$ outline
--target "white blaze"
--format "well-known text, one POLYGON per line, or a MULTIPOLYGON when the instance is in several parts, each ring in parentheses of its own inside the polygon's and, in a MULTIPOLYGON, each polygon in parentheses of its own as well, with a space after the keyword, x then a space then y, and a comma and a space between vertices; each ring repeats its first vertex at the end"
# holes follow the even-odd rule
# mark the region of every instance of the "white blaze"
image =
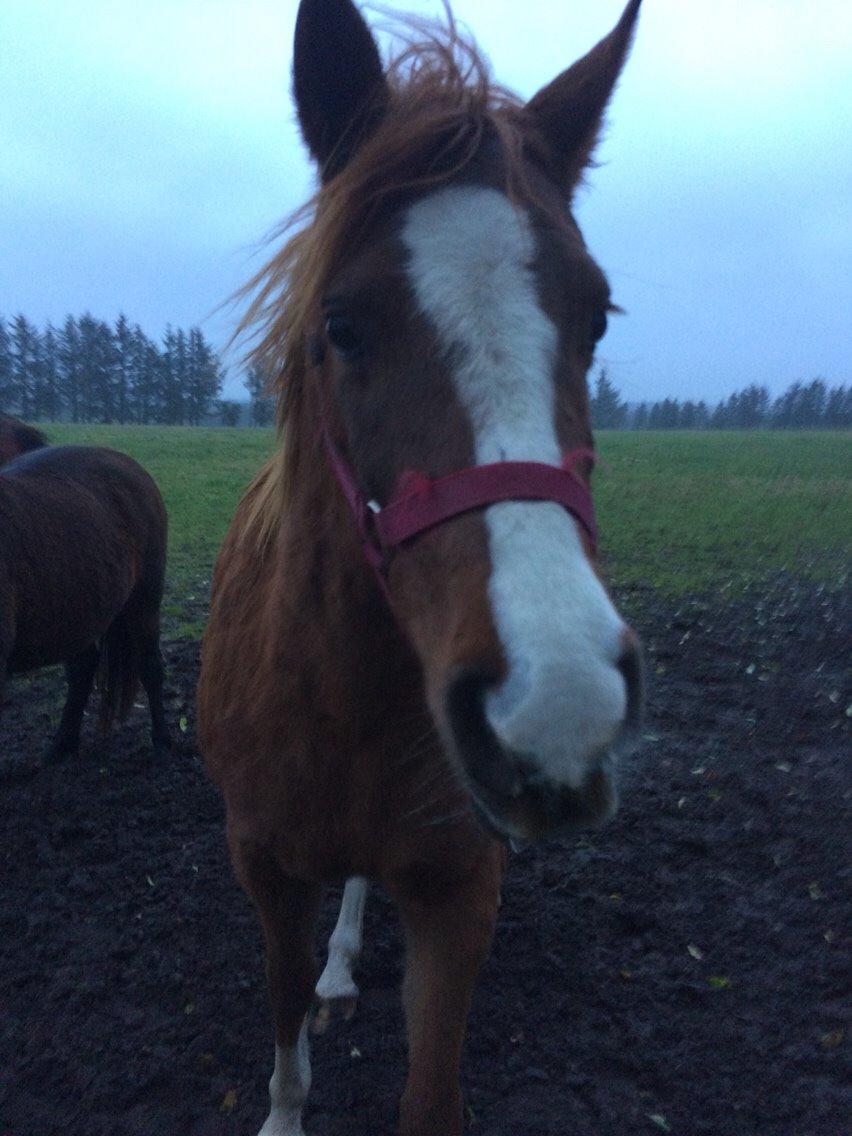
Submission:
MULTIPOLYGON (((508 662, 508 675, 501 687, 487 696, 485 712, 503 743, 536 759, 543 774, 557 782, 580 786, 591 759, 614 738, 626 710, 626 687, 617 666, 623 624, 586 559, 575 520, 559 505, 548 502, 505 502, 487 507, 485 514, 492 564, 490 594, 493 616, 508 662)), ((445 188, 409 207, 402 236, 409 255, 409 277, 417 302, 437 331, 443 346, 460 348, 454 377, 457 395, 472 423, 478 464, 509 460, 530 460, 559 465, 561 457, 555 426, 554 374, 558 332, 540 305, 533 270, 536 244, 527 218, 498 190, 479 187, 445 188)))

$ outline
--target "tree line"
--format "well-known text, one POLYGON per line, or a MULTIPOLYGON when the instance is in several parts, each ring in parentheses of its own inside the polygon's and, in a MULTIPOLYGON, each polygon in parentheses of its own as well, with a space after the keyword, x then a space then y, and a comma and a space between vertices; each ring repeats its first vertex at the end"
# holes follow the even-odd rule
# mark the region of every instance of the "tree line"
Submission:
POLYGON ((76 422, 186 424, 199 425, 215 408, 221 410, 218 400, 225 373, 215 352, 199 328, 181 329, 168 328, 160 344, 155 342, 122 314, 112 325, 87 313, 77 318, 69 315, 59 328, 49 324, 41 331, 20 314, 8 322, 0 316, 0 409, 34 421, 68 420, 76 422))
POLYGON ((852 388, 842 385, 830 388, 822 378, 807 383, 793 382, 780 397, 773 399, 767 387, 752 384, 711 406, 703 400, 696 401, 671 398, 629 406, 602 367, 597 376, 590 399, 592 423, 595 428, 652 429, 758 429, 849 428, 852 424, 852 388))
MULTIPOLYGON (((78 422, 181 424, 197 425, 215 415, 226 425, 236 425, 245 420, 262 427, 274 421, 274 400, 269 396, 266 375, 252 367, 243 379, 250 399, 246 416, 243 403, 219 399, 225 375, 221 362, 199 328, 168 328, 159 344, 121 314, 113 325, 87 314, 77 318, 69 315, 58 329, 49 323, 41 331, 20 314, 8 322, 0 315, 0 410, 36 421, 67 420, 78 422)), ((794 383, 774 400, 766 387, 752 384, 711 406, 706 402, 671 398, 628 405, 603 367, 596 377, 590 401, 594 428, 661 429, 843 428, 852 427, 852 387, 829 387, 823 379, 794 383)))

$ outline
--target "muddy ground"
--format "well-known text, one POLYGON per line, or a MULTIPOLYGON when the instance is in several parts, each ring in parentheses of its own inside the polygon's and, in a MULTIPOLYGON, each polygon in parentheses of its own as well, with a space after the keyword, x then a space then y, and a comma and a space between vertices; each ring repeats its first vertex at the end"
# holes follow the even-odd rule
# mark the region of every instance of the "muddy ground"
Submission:
MULTIPOLYGON (((849 620, 839 594, 782 578, 737 600, 715 597, 671 602, 637 590, 620 597, 648 641, 652 688, 644 751, 632 761, 619 818, 604 831, 566 846, 555 842, 512 857, 495 947, 479 986, 463 1068, 470 1132, 479 1136, 626 1136, 670 1132, 679 1136, 846 1136, 852 1129, 842 1071, 849 1058, 849 831, 848 690, 842 673, 849 620)), ((184 727, 169 765, 151 768, 143 712, 104 743, 89 728, 80 762, 51 771, 37 765, 61 687, 55 671, 10 684, 0 738, 0 1135, 9 1136, 245 1136, 256 1132, 264 1116, 272 1046, 259 935, 252 911, 231 878, 223 845, 220 803, 200 769, 193 736, 197 644, 177 641, 168 646, 170 712, 184 727)), ((397 991, 401 970, 400 940, 390 905, 374 896, 369 909, 359 1015, 313 1044, 314 1084, 305 1123, 313 1136, 383 1136, 392 1132, 405 1055, 397 991)), ((331 896, 324 922, 325 937, 336 914, 331 896)))

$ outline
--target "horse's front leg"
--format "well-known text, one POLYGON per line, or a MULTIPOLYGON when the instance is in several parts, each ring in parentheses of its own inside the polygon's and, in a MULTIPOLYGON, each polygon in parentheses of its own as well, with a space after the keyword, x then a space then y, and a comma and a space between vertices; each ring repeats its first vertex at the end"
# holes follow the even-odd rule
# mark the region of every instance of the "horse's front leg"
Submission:
POLYGON ((270 855, 253 844, 242 843, 231 847, 237 875, 257 906, 265 938, 267 975, 275 1033, 275 1063, 270 1085, 270 1112, 259 1136, 303 1136, 302 1115, 311 1080, 307 1024, 307 1016, 313 997, 316 975, 313 940, 321 896, 321 888, 286 876, 270 855))
POLYGON ((406 968, 403 989, 409 1044, 409 1073, 400 1108, 399 1136, 460 1136, 462 1129, 462 1105, 459 1078, 460 1059, 474 983, 491 946, 499 904, 502 852, 496 844, 486 850, 475 871, 464 883, 439 896, 410 894, 399 898, 407 940, 406 968))

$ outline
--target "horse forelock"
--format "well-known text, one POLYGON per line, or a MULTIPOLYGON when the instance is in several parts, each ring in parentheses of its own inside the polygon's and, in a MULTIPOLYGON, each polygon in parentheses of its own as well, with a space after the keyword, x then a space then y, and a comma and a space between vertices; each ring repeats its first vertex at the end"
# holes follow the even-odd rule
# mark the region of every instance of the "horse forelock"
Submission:
POLYGON ((271 237, 285 242, 237 295, 250 303, 235 335, 249 338, 248 361, 269 376, 269 389, 276 399, 280 446, 271 466, 264 469, 253 485, 243 534, 261 546, 268 544, 287 506, 305 446, 314 444, 308 392, 309 342, 320 310, 323 290, 331 276, 360 248, 379 221, 408 200, 451 181, 471 168, 487 143, 498 152, 504 188, 512 202, 533 202, 546 208, 529 176, 531 154, 545 160, 544 147, 524 116, 522 100, 492 81, 488 65, 473 41, 462 34, 448 12, 445 25, 408 17, 398 34, 403 46, 387 67, 390 101, 381 121, 344 168, 280 226, 271 237))

